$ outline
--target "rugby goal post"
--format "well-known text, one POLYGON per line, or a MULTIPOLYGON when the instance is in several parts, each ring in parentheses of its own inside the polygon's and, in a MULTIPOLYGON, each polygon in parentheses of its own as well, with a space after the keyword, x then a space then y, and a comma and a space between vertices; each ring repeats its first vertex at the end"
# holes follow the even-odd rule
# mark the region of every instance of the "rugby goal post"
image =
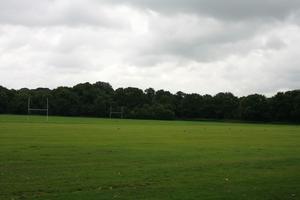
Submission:
POLYGON ((124 107, 123 106, 119 108, 121 109, 114 110, 112 106, 110 106, 109 118, 110 117, 111 118, 115 115, 119 115, 122 120, 124 116, 124 107))
POLYGON ((28 97, 28 119, 29 117, 29 116, 33 110, 34 111, 45 112, 46 114, 46 119, 48 122, 49 116, 49 102, 47 97, 46 102, 46 108, 32 108, 31 105, 31 99, 32 98, 28 97))

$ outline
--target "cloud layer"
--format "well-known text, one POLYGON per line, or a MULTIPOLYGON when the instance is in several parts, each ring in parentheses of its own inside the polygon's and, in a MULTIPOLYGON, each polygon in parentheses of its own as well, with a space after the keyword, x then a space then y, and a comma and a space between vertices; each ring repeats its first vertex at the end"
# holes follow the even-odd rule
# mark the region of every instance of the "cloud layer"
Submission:
POLYGON ((255 1, 247 2, 235 0, 230 0, 222 2, 215 0, 171 0, 160 1, 156 0, 128 0, 124 1, 112 0, 108 1, 90 0, 53 0, 43 1, 27 0, 21 1, 11 0, 9 1, 0 1, 0 84, 10 88, 33 87, 56 87, 62 85, 71 85, 81 82, 109 81, 115 87, 137 86, 142 88, 153 87, 157 89, 163 88, 175 92, 179 90, 187 92, 208 93, 213 94, 223 91, 229 91, 239 95, 254 93, 273 94, 278 91, 300 88, 300 63, 299 59, 300 45, 300 1, 292 0, 287 2, 282 0, 255 1))

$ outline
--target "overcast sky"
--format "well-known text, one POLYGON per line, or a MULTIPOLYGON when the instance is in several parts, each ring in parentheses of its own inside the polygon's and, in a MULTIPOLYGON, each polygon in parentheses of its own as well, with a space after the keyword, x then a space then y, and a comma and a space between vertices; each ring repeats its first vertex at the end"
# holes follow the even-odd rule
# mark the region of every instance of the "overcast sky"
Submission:
POLYGON ((149 87, 168 90, 172 92, 181 91, 190 93, 211 94, 228 91, 240 96, 255 93, 272 95, 276 92, 300 88, 300 0, 223 0, 100 0, 0 0, 0 85, 16 89, 24 87, 34 88, 41 87, 73 86, 77 83, 103 81, 111 83, 114 88, 132 86, 144 89, 149 87))

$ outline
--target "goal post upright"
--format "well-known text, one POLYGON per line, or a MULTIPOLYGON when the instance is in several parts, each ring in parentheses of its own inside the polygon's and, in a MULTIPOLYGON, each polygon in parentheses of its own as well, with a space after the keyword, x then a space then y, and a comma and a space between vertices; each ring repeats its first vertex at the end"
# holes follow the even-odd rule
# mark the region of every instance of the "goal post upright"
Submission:
POLYGON ((46 121, 48 121, 49 117, 49 101, 47 97, 46 102, 46 108, 31 108, 31 99, 29 95, 28 100, 28 106, 27 119, 29 119, 29 115, 31 114, 31 111, 41 111, 46 112, 46 121))
POLYGON ((111 119, 114 113, 115 114, 120 115, 120 118, 123 119, 124 115, 124 107, 122 106, 119 108, 121 109, 116 111, 115 109, 114 111, 112 106, 110 106, 109 117, 111 119))

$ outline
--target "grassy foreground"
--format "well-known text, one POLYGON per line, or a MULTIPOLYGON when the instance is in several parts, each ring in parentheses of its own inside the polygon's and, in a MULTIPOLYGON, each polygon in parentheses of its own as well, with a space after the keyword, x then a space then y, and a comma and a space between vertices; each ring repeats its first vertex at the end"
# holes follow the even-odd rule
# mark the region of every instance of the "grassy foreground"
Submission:
POLYGON ((0 199, 81 199, 131 199, 164 200, 175 199, 180 200, 189 199, 222 199, 226 200, 249 199, 271 200, 300 199, 300 126, 194 122, 141 121, 135 120, 120 120, 77 118, 49 117, 49 122, 45 122, 45 117, 31 117, 28 121, 26 116, 18 116, 0 115, 0 199))

